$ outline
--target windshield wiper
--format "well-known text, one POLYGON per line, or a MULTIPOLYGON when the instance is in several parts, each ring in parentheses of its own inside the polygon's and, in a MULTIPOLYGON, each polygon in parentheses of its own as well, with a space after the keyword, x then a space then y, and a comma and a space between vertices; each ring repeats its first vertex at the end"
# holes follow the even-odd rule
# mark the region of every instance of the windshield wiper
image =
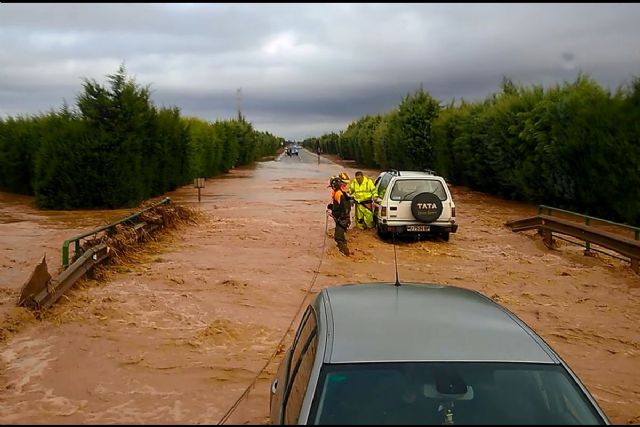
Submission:
POLYGON ((400 201, 406 201, 408 197, 409 196, 421 190, 416 189, 418 190, 415 190, 405 195, 400 201))

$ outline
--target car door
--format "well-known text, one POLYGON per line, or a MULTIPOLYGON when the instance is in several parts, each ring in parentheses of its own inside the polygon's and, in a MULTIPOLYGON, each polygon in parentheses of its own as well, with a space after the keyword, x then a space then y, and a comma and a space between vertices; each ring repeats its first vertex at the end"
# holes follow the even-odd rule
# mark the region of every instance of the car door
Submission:
POLYGON ((382 206, 384 203, 384 196, 387 188, 392 177, 392 175, 388 174, 382 174, 375 180, 374 184, 376 188, 376 191, 379 197, 380 202, 373 201, 373 208, 374 218, 377 220, 382 218, 382 206))
POLYGON ((312 366, 314 360, 308 368, 309 358, 314 359, 317 346, 317 325, 316 316, 313 308, 309 306, 304 315, 297 331, 292 345, 287 352, 278 370, 276 377, 271 385, 271 399, 270 418, 272 424, 296 424, 301 407, 312 366))
POLYGON ((288 374, 292 353, 290 347, 285 354, 281 363, 280 364, 276 375, 270 386, 270 416, 271 424, 280 424, 282 421, 282 411, 284 400, 284 394, 285 388, 288 378, 288 374))
POLYGON ((296 424, 298 421, 303 402, 306 395, 309 381, 315 358, 318 343, 317 336, 317 323, 315 311, 310 305, 306 312, 294 346, 292 347, 291 362, 289 368, 289 378, 286 389, 284 392, 283 421, 284 424, 296 424))

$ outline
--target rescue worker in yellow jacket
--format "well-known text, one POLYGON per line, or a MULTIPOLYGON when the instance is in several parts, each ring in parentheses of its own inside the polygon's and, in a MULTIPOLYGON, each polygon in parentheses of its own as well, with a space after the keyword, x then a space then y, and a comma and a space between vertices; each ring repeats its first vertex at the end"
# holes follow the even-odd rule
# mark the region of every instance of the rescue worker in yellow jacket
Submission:
POLYGON ((378 197, 377 191, 373 182, 370 178, 364 175, 361 171, 357 171, 355 175, 355 179, 350 182, 349 190, 349 194, 355 202, 355 219, 356 225, 359 229, 374 228, 373 215, 373 200, 378 197))

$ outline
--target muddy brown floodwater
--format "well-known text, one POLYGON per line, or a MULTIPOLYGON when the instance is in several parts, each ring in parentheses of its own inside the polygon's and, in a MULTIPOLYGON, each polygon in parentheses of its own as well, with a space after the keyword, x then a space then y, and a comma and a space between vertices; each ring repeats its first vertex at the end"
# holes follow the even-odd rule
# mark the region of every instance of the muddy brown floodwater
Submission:
MULTIPOLYGON (((3 323, 5 341, 0 340, 0 423, 76 424, 135 423, 197 424, 218 422, 271 356, 303 300, 320 264, 312 296, 321 288, 340 284, 395 280, 392 243, 381 241, 373 231, 349 230, 348 241, 354 255, 348 258, 339 254, 332 239, 332 223, 325 234, 328 177, 345 168, 302 151, 300 158, 286 156, 206 181, 199 204, 196 190, 188 186, 168 194, 174 201, 201 210, 200 223, 163 236, 139 249, 138 262, 113 266, 102 281, 86 280, 67 293, 40 322, 13 308, 20 287, 43 254, 47 254, 50 271, 59 266, 61 241, 78 233, 121 217, 132 211, 41 212, 31 207, 31 198, 0 194, 0 315, 13 314, 22 324, 3 323)), ((504 226, 505 221, 535 214, 534 205, 511 202, 452 186, 460 229, 448 241, 399 242, 397 248, 401 281, 436 282, 475 289, 505 305, 541 335, 569 363, 615 424, 640 423, 640 279, 625 262, 603 256, 584 257, 580 248, 560 241, 558 250, 548 250, 535 232, 513 233, 504 226)), ((268 423, 269 385, 281 357, 281 352, 268 366, 249 395, 229 418, 228 423, 268 423)), ((356 170, 346 165, 351 177, 356 170)))

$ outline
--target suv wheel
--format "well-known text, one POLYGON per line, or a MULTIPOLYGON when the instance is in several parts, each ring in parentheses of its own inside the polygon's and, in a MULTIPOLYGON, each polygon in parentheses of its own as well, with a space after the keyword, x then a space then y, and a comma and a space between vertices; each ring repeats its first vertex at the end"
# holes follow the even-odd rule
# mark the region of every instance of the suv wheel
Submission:
POLYGON ((389 232, 386 232, 382 231, 381 227, 378 223, 376 227, 378 236, 382 239, 387 239, 389 236, 389 232))
POLYGON ((442 201, 435 194, 428 192, 424 192, 415 196, 411 202, 411 210, 414 217, 419 221, 427 223, 435 221, 439 218, 442 213, 443 208, 442 201))

